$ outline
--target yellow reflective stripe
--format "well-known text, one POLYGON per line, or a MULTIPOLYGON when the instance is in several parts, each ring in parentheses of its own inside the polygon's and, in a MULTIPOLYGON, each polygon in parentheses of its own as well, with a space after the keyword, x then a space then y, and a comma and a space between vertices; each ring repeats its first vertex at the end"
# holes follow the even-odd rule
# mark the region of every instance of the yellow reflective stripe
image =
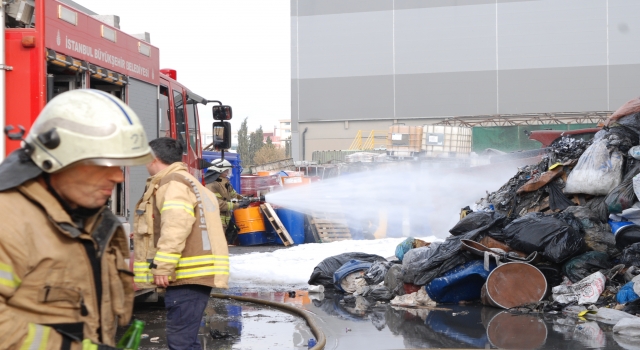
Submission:
POLYGON ((234 206, 232 202, 228 202, 228 210, 229 212, 233 211, 233 206, 234 206))
POLYGON ((42 350, 46 349, 50 332, 50 327, 29 323, 28 326, 28 334, 20 349, 23 350, 42 350))
POLYGON ((219 193, 215 193, 215 196, 219 198, 222 198, 222 195, 219 193))
POLYGON ((0 263, 0 285, 6 286, 12 288, 17 288, 21 284, 21 280, 14 272, 12 267, 8 264, 0 263))
POLYGON ((157 252, 155 257, 154 260, 157 261, 169 263, 173 264, 177 264, 181 255, 179 254, 165 253, 161 252, 157 252))
POLYGON ((191 216, 195 216, 194 213, 194 208, 192 204, 190 203, 179 201, 165 201, 162 208, 160 212, 164 212, 165 210, 174 209, 182 209, 189 213, 191 216))
POLYGON ((229 260, 228 256, 206 255, 201 256, 197 256, 181 258, 178 264, 178 267, 182 267, 202 265, 208 264, 223 265, 229 265, 229 260))
POLYGON ((220 274, 227 275, 229 274, 229 266, 219 266, 211 267, 206 267, 194 268, 190 269, 178 270, 176 272, 176 279, 181 279, 197 277, 204 276, 216 275, 220 274))

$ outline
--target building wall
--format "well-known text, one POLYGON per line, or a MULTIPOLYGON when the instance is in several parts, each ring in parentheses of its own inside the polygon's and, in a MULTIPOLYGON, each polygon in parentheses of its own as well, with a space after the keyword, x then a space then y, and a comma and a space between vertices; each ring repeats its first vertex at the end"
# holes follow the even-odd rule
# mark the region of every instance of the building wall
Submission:
MULTIPOLYGON (((640 94, 640 28, 633 19, 640 10, 640 1, 633 0, 291 0, 292 54, 292 135, 301 137, 307 127, 306 159, 312 150, 333 149, 330 142, 322 143, 321 139, 335 139, 344 132, 331 129, 334 121, 371 121, 362 125, 363 130, 377 128, 384 119, 387 126, 394 120, 416 119, 417 125, 452 116, 561 112, 610 111, 640 94)), ((293 154, 302 158, 300 141, 293 154)))

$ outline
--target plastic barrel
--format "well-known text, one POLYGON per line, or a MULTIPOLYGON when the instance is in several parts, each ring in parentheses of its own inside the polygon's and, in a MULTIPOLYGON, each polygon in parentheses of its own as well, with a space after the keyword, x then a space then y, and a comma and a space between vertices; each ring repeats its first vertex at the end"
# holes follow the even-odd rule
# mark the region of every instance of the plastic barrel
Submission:
MULTIPOLYGON (((304 214, 288 209, 280 208, 275 210, 275 212, 293 240, 294 244, 302 244, 305 242, 304 223, 304 214)), ((279 244, 283 244, 282 240, 276 235, 275 242, 279 244)))

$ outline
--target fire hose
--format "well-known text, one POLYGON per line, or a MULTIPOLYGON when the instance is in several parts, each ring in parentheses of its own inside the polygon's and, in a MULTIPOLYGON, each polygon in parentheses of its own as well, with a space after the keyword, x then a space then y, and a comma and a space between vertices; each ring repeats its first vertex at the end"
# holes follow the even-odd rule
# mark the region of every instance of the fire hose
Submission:
POLYGON ((282 303, 264 300, 255 298, 232 295, 229 295, 217 293, 212 293, 211 297, 222 299, 230 299, 247 302, 265 305, 288 311, 296 314, 304 318, 315 337, 317 341, 316 345, 309 349, 313 350, 323 350, 326 343, 326 339, 324 333, 319 328, 309 314, 298 308, 282 303))

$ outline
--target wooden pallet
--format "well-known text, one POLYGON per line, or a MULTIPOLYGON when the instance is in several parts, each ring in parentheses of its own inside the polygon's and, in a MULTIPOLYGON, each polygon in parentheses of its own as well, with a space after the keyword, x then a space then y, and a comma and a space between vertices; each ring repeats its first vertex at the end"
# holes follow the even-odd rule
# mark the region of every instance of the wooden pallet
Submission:
POLYGON ((272 207, 269 203, 265 203, 260 205, 262 211, 270 223, 273 227, 276 233, 282 241, 285 246, 289 246, 294 244, 294 243, 288 232, 285 227, 282 223, 272 207))
POLYGON ((329 215, 322 213, 314 213, 308 218, 309 226, 314 237, 317 241, 325 243, 330 242, 352 239, 351 234, 344 217, 329 215))

